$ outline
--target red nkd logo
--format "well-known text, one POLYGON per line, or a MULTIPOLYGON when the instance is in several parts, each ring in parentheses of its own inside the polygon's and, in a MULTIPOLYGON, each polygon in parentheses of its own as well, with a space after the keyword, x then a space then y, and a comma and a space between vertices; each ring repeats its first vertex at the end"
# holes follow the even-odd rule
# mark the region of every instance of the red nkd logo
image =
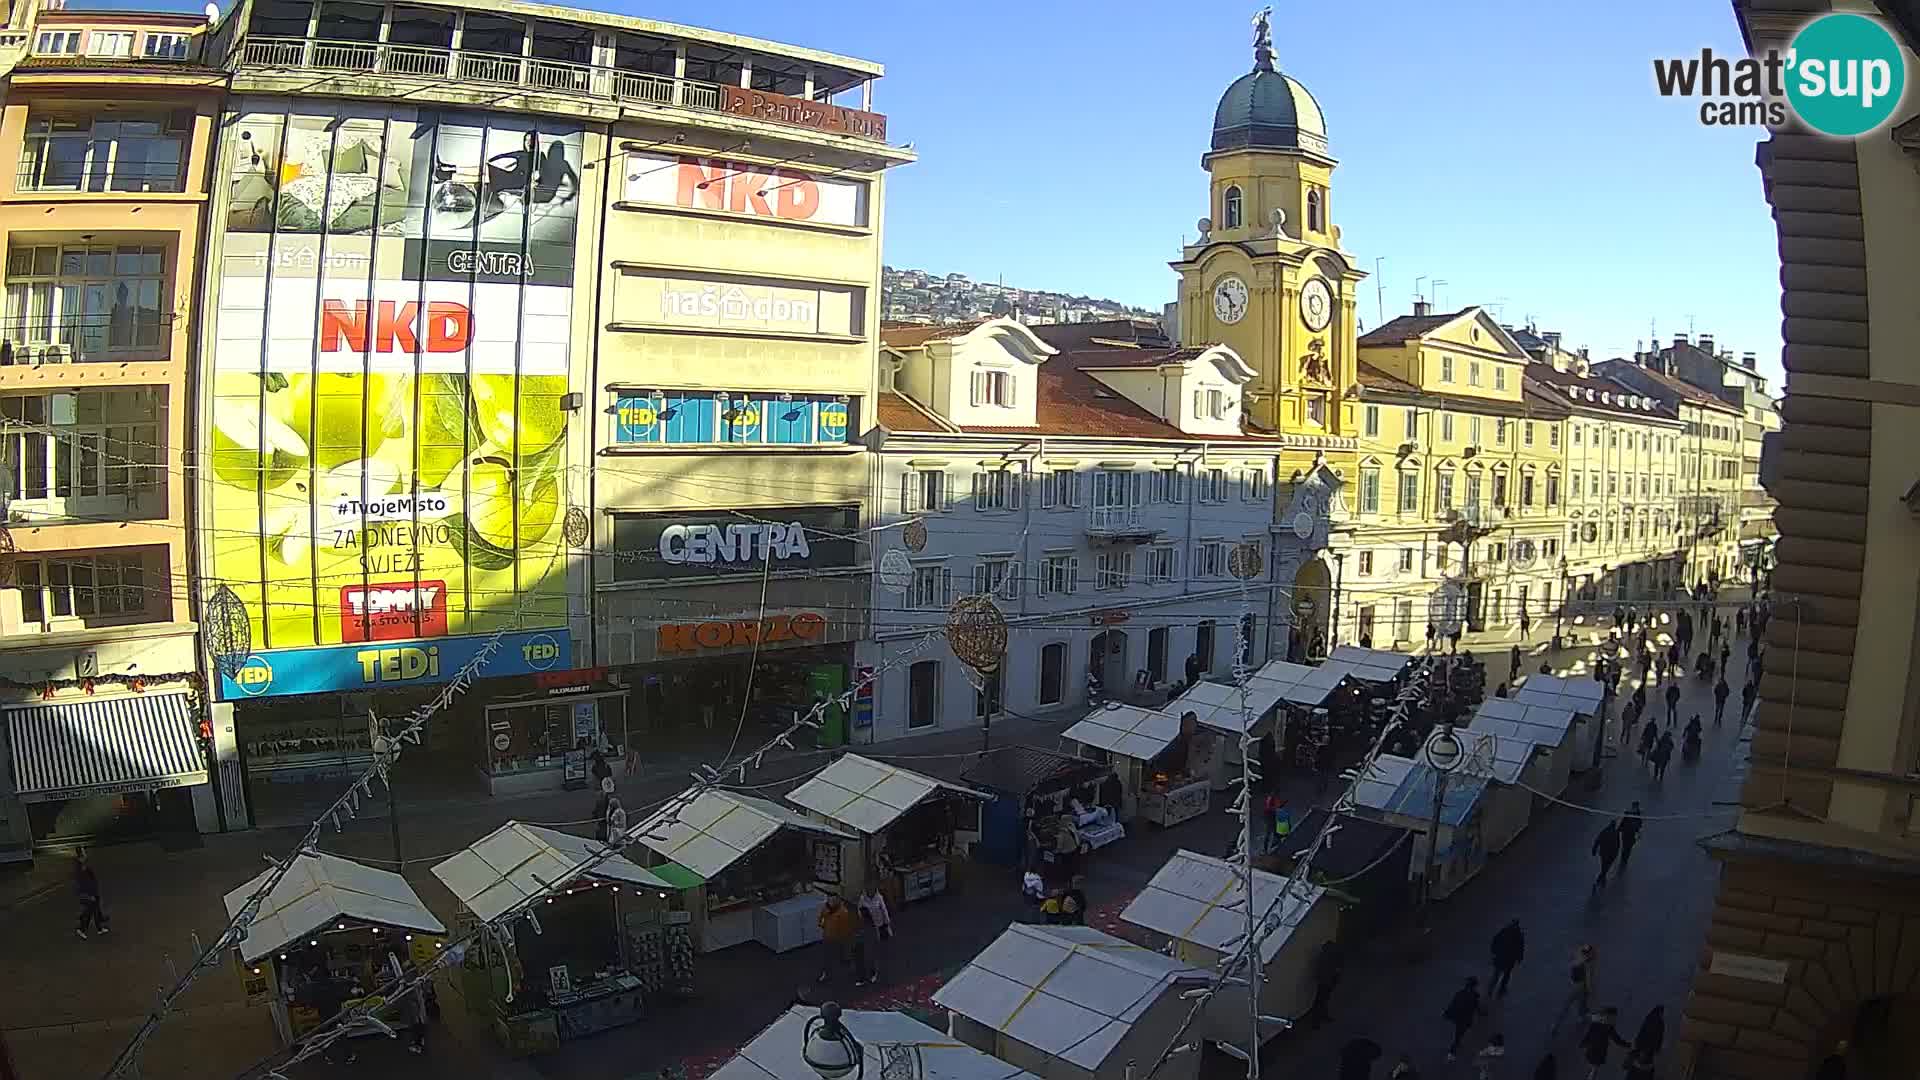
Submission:
POLYGON ((706 163, 699 159, 683 159, 678 166, 678 204, 684 207, 709 209, 794 220, 810 220, 820 208, 820 192, 817 183, 805 174, 788 170, 773 169, 763 172, 722 162, 706 163))
POLYGON ((436 580, 424 580, 417 583, 410 582, 342 587, 340 609, 343 642, 395 640, 446 635, 448 628, 448 615, 445 602, 445 582, 436 580))
MULTIPOLYGON (((459 352, 465 349, 471 340, 471 311, 464 305, 449 301, 431 301, 424 305, 411 301, 380 300, 374 308, 372 323, 373 352, 381 353, 417 353, 423 350, 429 353, 459 352)), ((369 340, 369 303, 355 300, 350 307, 340 300, 323 300, 320 325, 320 350, 327 353, 346 351, 366 353, 369 340)))

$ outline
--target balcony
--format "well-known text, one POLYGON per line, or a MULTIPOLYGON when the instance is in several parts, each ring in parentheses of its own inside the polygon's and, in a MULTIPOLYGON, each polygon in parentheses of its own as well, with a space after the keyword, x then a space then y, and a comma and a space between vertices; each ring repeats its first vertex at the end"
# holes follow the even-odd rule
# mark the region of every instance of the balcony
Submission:
POLYGON ((383 43, 249 36, 240 45, 239 67, 397 77, 467 83, 577 96, 616 105, 670 106, 734 115, 886 143, 886 117, 830 103, 691 79, 584 64, 463 49, 383 43))
POLYGON ((1141 505, 1128 504, 1091 507, 1088 512, 1087 529, 1089 537, 1096 542, 1119 543, 1146 543, 1158 536, 1165 530, 1144 521, 1141 505))
POLYGON ((101 314, 65 316, 30 316, 0 319, 0 367, 19 366, 36 367, 71 364, 165 362, 170 356, 174 315, 145 309, 125 309, 101 314))

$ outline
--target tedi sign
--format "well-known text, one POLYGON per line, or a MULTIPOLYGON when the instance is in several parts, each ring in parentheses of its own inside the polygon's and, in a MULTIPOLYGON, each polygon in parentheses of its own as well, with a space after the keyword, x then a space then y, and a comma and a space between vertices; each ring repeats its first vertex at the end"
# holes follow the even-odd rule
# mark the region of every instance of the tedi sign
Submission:
POLYGON ((1786 125, 1789 109, 1811 129, 1834 137, 1853 137, 1876 130, 1890 119, 1903 97, 1906 81, 1904 55, 1895 37, 1876 19, 1844 12, 1820 16, 1800 28, 1786 53, 1771 50, 1758 57, 1727 59, 1703 48, 1697 57, 1654 59, 1655 84, 1662 97, 1700 98, 1699 117, 1705 126, 1786 125))

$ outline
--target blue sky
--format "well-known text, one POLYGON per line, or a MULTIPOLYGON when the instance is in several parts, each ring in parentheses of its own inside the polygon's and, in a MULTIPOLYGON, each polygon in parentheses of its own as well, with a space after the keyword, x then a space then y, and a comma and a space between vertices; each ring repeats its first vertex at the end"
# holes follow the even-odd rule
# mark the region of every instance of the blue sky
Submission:
MULTIPOLYGON (((1368 269, 1381 257, 1385 317, 1408 311, 1417 278, 1442 279, 1440 305, 1489 304, 1509 323, 1531 319, 1604 357, 1627 353, 1650 331, 1712 333, 1725 348, 1757 351, 1763 369, 1778 377, 1780 340, 1776 241, 1752 159, 1758 128, 1704 128, 1693 105, 1654 93, 1652 57, 1743 53, 1730 5, 1720 0, 1617 0, 1604 12, 1519 0, 1381 1, 1304 4, 1277 0, 1273 26, 1279 65, 1311 89, 1326 113, 1337 169, 1332 206, 1348 247, 1368 269)), ((873 3, 851 0, 831 5, 712 0, 606 0, 590 6, 803 44, 883 62, 889 72, 875 90, 895 141, 913 141, 922 160, 892 173, 887 204, 887 262, 1102 296, 1156 308, 1172 296, 1176 280, 1166 264, 1208 208, 1200 165, 1219 93, 1250 66, 1250 1, 873 3)), ((1378 322, 1371 280, 1361 308, 1365 324, 1378 322)))

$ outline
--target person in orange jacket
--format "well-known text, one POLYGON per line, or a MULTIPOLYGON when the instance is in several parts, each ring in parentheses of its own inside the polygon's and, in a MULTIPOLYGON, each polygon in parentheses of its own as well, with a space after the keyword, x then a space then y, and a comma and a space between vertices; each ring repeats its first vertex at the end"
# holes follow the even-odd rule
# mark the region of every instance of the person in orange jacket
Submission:
POLYGON ((848 967, 852 962, 852 950, 860 929, 860 918, 839 896, 829 895, 817 918, 826 949, 823 967, 817 979, 817 983, 827 983, 839 969, 848 967))

